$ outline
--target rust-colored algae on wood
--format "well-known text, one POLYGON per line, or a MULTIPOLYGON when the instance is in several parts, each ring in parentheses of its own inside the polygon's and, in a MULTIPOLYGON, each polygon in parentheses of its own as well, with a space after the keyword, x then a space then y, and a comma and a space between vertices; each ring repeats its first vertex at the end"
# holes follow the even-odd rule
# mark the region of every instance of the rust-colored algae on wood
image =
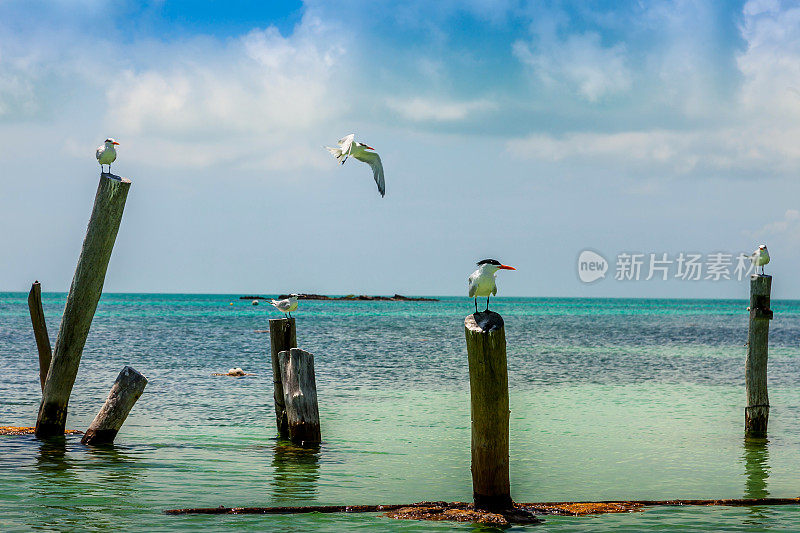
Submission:
POLYGON ((582 516, 596 514, 617 513, 643 511, 646 506, 640 502, 626 501, 618 502, 567 502, 551 503, 519 504, 523 507, 539 513, 546 514, 577 516, 582 516))
MULTIPOLYGON (((0 426, 0 435, 8 435, 12 436, 17 435, 31 435, 35 433, 35 427, 28 427, 6 426, 0 426)), ((63 434, 83 434, 83 432, 78 430, 65 430, 63 434)))
POLYGON ((449 521, 464 522, 505 527, 514 524, 534 524, 544 522, 535 516, 531 510, 517 505, 509 509, 494 511, 476 509, 473 503, 457 502, 423 502, 384 513, 388 518, 436 521, 449 521))
MULTIPOLYGON (((755 506, 800 505, 800 498, 746 498, 742 499, 690 499, 618 501, 515 503, 513 508, 505 511, 481 513, 503 515, 509 523, 524 523, 516 521, 518 514, 530 517, 533 512, 548 515, 562 515, 579 516, 599 514, 643 511, 652 506, 727 506, 740 507, 755 506)), ((349 506, 345 505, 286 507, 229 507, 170 509, 164 512, 170 515, 199 514, 296 514, 316 512, 321 513, 366 513, 384 512, 388 517, 414 519, 468 521, 461 519, 470 516, 476 516, 462 511, 475 511, 473 504, 462 502, 420 502, 411 504, 389 505, 363 505, 349 506)))

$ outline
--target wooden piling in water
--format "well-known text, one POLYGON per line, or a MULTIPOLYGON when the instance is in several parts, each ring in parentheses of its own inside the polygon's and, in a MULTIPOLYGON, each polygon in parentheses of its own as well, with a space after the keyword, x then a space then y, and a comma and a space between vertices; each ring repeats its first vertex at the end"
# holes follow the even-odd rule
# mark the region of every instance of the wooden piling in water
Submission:
POLYGON ((40 438, 64 434, 69 399, 78 369, 82 353, 102 290, 105 276, 121 220, 131 181, 104 172, 101 177, 83 245, 68 296, 43 392, 43 396, 38 415, 35 434, 40 438))
POLYGON ((270 319, 269 322, 271 357, 271 361, 273 374, 273 393, 277 428, 280 436, 285 437, 289 437, 283 387, 281 380, 281 374, 278 359, 278 353, 289 350, 297 347, 295 318, 282 318, 280 319, 270 319))
POLYGON ((38 353, 41 390, 44 391, 45 382, 49 369, 52 356, 52 351, 47 329, 41 298, 41 286, 37 279, 32 285, 31 289, 28 296, 28 305, 38 353))
POLYGON ((773 316, 770 306, 771 283, 772 277, 768 275, 752 274, 750 284, 750 311, 747 355, 745 365, 745 373, 747 404, 745 408, 745 433, 747 437, 761 438, 766 437, 769 412, 769 403, 767 385, 768 339, 770 321, 773 316))
POLYGON ((510 509, 513 504, 510 494, 509 465, 509 402, 506 345, 503 318, 492 310, 468 315, 465 319, 465 332, 469 364, 472 430, 471 463, 474 503, 476 508, 489 510, 510 509))
POLYGON ((294 443, 305 446, 318 444, 321 440, 320 423, 316 387, 313 355, 301 349, 293 348, 278 353, 278 357, 289 437, 294 443))
POLYGON ((103 406, 85 433, 81 441, 82 444, 93 445, 112 444, 119 430, 136 402, 142 394, 148 381, 144 376, 129 366, 125 366, 116 379, 103 406))

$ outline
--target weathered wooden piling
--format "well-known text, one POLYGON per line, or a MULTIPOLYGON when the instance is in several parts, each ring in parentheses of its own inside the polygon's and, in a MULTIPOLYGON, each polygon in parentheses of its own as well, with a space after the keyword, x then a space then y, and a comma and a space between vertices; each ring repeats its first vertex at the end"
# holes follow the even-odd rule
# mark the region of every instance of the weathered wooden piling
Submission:
POLYGON ((301 349, 292 348, 278 354, 280 373, 283 391, 283 396, 289 437, 295 444, 306 445, 315 445, 321 441, 320 423, 316 387, 313 355, 301 349))
POLYGON ((509 465, 509 401, 506 345, 503 318, 490 310, 466 316, 465 331, 469 364, 472 430, 472 459, 473 499, 476 508, 489 510, 510 509, 513 504, 510 494, 509 465))
POLYGON ((770 321, 773 316, 770 306, 771 283, 772 277, 768 275, 752 274, 750 284, 750 294, 748 347, 745 365, 745 372, 747 405, 745 409, 745 434, 749 437, 761 438, 766 437, 769 412, 769 403, 767 385, 768 339, 770 321))
POLYGON ((103 406, 85 433, 81 441, 82 444, 93 445, 112 444, 119 430, 136 402, 142 394, 148 381, 144 376, 129 366, 125 366, 116 379, 103 406))
POLYGON ((36 280, 32 285, 31 289, 28 296, 28 303, 31 320, 38 352, 40 381, 42 391, 44 391, 44 387, 52 356, 52 352, 45 319, 41 298, 41 284, 36 280))
POLYGON ((295 320, 294 318, 283 318, 279 319, 270 319, 269 322, 271 357, 271 361, 273 374, 273 391, 276 419, 276 423, 279 435, 285 437, 289 435, 287 423, 286 411, 280 368, 278 360, 278 354, 283 351, 289 350, 297 347, 295 320))
POLYGON ((93 317, 101 294, 107 268, 119 227, 131 181, 104 172, 101 177, 83 245, 68 296, 43 392, 43 396, 38 415, 35 435, 40 438, 64 434, 69 399, 93 317))

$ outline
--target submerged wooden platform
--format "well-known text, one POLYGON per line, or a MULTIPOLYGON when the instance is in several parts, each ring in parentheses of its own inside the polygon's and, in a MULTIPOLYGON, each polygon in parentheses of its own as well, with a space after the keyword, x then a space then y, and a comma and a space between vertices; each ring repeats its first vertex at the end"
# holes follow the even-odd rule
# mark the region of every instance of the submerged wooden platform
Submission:
MULTIPOLYGON (((35 433, 35 427, 2 426, 0 426, 0 435, 30 435, 35 433)), ((65 434, 83 434, 83 432, 78 430, 65 430, 65 434)))
POLYGON ((296 514, 317 512, 322 513, 367 513, 383 512, 389 518, 467 522, 500 525, 527 523, 535 523, 528 514, 549 515, 580 516, 610 513, 638 512, 654 506, 734 506, 738 507, 788 505, 800 505, 800 498, 746 498, 744 499, 694 499, 567 502, 515 503, 512 510, 497 513, 475 510, 472 503, 460 502, 421 502, 403 505, 384 505, 273 507, 230 507, 171 509, 164 512, 170 515, 199 514, 296 514))

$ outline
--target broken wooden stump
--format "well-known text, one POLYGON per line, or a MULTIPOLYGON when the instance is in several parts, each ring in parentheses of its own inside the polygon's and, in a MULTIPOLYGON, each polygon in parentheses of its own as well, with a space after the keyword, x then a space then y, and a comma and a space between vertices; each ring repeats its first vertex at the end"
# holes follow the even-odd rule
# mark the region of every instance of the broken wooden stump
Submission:
POLYGON ((510 493, 509 466, 509 402, 506 345, 503 318, 492 310, 468 315, 465 319, 465 332, 467 347, 470 379, 472 435, 471 467, 473 484, 473 497, 476 510, 496 510, 511 509, 513 505, 510 493))
POLYGON ((148 381, 144 376, 129 366, 125 366, 116 379, 103 406, 85 433, 81 441, 82 444, 91 445, 112 444, 119 430, 136 402, 142 394, 148 381))
POLYGON ((292 442, 302 445, 312 445, 317 444, 321 441, 321 437, 313 355, 301 349, 292 348, 288 350, 282 351, 278 354, 279 365, 289 437, 292 442))
POLYGON ((745 365, 745 373, 747 404, 745 411, 745 433, 746 437, 763 438, 767 436, 767 428, 769 413, 769 403, 767 385, 768 339, 770 321, 773 316, 770 306, 770 297, 772 276, 753 274, 750 279, 750 295, 748 343, 747 355, 745 365))
POLYGON ((120 224, 131 181, 106 173, 102 173, 82 249, 67 299, 49 370, 43 391, 43 396, 38 415, 35 435, 40 438, 63 435, 67 416, 67 407, 78 369, 82 353, 102 290, 108 265, 120 224))
POLYGON ((41 286, 37 279, 32 285, 31 289, 28 296, 28 305, 38 353, 41 390, 44 391, 45 382, 50 366, 52 355, 52 351, 47 329, 41 298, 41 286))
POLYGON ((284 402, 284 394, 278 360, 278 354, 283 351, 289 350, 297 347, 295 320, 294 318, 282 318, 280 319, 270 319, 269 322, 271 357, 271 361, 273 374, 273 394, 276 418, 276 423, 279 435, 286 438, 289 435, 286 415, 286 408, 284 402))

